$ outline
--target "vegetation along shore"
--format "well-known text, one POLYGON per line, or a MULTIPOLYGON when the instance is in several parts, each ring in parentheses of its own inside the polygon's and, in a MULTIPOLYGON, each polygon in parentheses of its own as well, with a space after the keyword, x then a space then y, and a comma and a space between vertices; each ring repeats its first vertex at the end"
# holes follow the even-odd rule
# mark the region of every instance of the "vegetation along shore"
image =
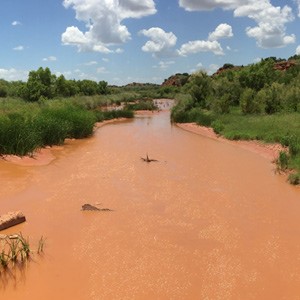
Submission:
POLYGON ((260 140, 266 143, 279 143, 288 150, 281 150, 277 159, 278 171, 289 172, 289 181, 293 184, 299 184, 300 180, 300 56, 296 55, 287 59, 279 59, 275 57, 266 58, 257 63, 244 66, 225 65, 211 76, 202 71, 191 74, 177 74, 165 80, 161 85, 134 83, 122 87, 110 86, 104 81, 97 82, 90 80, 68 80, 62 75, 58 77, 52 74, 49 68, 40 68, 29 73, 27 82, 10 82, 0 79, 0 155, 10 154, 22 156, 27 155, 39 148, 62 144, 66 138, 84 138, 93 134, 95 123, 116 118, 133 118, 135 110, 149 110, 153 111, 159 109, 151 99, 160 98, 176 99, 176 103, 171 112, 171 121, 178 123, 195 123, 203 126, 212 127, 215 133, 231 140, 260 140))

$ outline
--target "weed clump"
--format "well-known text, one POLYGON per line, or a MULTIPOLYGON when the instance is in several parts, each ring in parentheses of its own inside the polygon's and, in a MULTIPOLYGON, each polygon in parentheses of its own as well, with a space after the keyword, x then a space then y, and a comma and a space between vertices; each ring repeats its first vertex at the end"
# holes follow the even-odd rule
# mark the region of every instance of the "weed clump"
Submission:
MULTIPOLYGON (((4 270, 8 268, 10 264, 14 265, 19 262, 19 263, 23 263, 28 260, 33 252, 29 242, 29 238, 25 238, 20 232, 20 234, 11 236, 5 236, 0 239, 0 267, 4 270)), ((42 236, 39 242, 37 252, 39 254, 43 252, 45 240, 42 236)))
POLYGON ((295 185, 299 185, 300 183, 300 174, 298 173, 293 173, 289 175, 288 180, 290 184, 295 185))

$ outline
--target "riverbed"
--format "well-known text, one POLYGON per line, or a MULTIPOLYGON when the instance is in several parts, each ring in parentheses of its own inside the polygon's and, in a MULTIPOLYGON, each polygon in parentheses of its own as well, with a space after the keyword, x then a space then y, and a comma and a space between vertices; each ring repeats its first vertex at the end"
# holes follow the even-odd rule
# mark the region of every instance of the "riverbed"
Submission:
POLYGON ((24 268, 11 268, 9 272, 0 274, 0 298, 17 300, 88 299, 250 299, 300 299, 300 189, 286 183, 286 178, 275 173, 273 164, 266 158, 241 147, 188 132, 170 124, 170 116, 168 110, 157 114, 139 115, 134 119, 106 125, 98 129, 93 137, 82 140, 68 141, 65 146, 51 150, 54 158, 46 164, 20 165, 0 160, 0 214, 20 209, 26 216, 27 222, 0 233, 12 234, 22 231, 24 236, 29 236, 33 247, 42 234, 46 239, 43 255, 33 254, 31 259, 24 268), (82 211, 81 206, 87 202, 100 208, 108 208, 113 211, 82 211), (141 158, 148 156, 158 162, 145 163, 141 158))

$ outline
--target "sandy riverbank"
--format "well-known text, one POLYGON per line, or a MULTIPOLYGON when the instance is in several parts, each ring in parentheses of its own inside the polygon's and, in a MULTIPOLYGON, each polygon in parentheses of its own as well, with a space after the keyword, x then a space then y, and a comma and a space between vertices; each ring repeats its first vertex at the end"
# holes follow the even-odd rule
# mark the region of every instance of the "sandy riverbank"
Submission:
POLYGON ((185 130, 211 138, 217 140, 235 145, 243 148, 258 154, 273 162, 277 159, 280 151, 286 150, 282 145, 278 144, 267 144, 260 141, 254 140, 247 141, 243 140, 229 140, 223 137, 219 136, 214 132, 212 128, 210 128, 198 125, 195 123, 176 123, 177 126, 185 130))
MULTIPOLYGON (((48 146, 44 148, 37 149, 35 152, 30 155, 23 156, 23 157, 15 155, 2 155, 1 159, 11 163, 16 164, 22 166, 42 166, 50 164, 52 161, 56 159, 54 152, 63 149, 63 145, 61 146, 48 146)), ((96 130, 99 128, 103 127, 104 125, 118 122, 122 122, 127 120, 129 119, 123 118, 119 118, 117 119, 107 120, 102 122, 98 122, 94 125, 96 130)), ((73 139, 66 139, 64 145, 70 143, 75 140, 73 139)))

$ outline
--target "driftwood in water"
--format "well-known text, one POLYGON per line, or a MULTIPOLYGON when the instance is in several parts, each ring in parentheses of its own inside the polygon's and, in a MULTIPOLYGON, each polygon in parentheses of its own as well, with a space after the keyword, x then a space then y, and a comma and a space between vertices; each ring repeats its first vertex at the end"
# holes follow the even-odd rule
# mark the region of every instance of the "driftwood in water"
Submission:
POLYGON ((99 208, 90 204, 85 204, 83 205, 82 206, 82 210, 85 211, 112 211, 111 209, 107 208, 99 208))
POLYGON ((5 229, 16 225, 22 223, 26 221, 26 219, 22 212, 18 211, 19 212, 10 212, 5 215, 0 216, 0 230, 4 230, 5 229))
POLYGON ((143 161, 148 163, 153 162, 158 162, 158 160, 152 159, 149 158, 147 153, 146 158, 141 157, 141 158, 143 161))

